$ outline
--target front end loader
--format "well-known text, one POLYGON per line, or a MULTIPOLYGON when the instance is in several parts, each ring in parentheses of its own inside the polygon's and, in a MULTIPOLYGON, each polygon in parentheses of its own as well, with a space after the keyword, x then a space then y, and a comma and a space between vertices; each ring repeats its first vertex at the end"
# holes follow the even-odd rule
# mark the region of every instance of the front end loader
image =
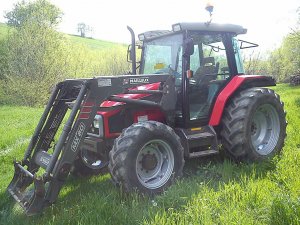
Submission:
MULTIPOLYGON (((92 124, 97 111, 102 110, 108 111, 115 109, 105 107, 101 109, 100 105, 104 100, 116 94, 126 92, 130 93, 130 87, 136 86, 136 82, 151 83, 161 83, 161 88, 155 92, 151 92, 159 95, 161 99, 157 102, 153 102, 144 100, 118 99, 130 105, 159 108, 167 114, 170 114, 175 108, 175 104, 174 79, 168 75, 161 76, 133 76, 111 77, 100 77, 89 79, 71 80, 67 80, 58 84, 53 92, 28 146, 22 161, 15 161, 14 164, 15 171, 13 179, 8 187, 8 191, 23 208, 27 215, 32 215, 40 212, 46 206, 54 202, 58 196, 59 192, 67 177, 83 141, 87 134, 88 129, 92 124), (68 110, 70 111, 67 120, 63 126, 57 142, 53 145, 54 138, 63 122, 68 110), (71 110, 69 106, 73 102, 71 110)), ((144 94, 148 94, 145 89, 144 94)))

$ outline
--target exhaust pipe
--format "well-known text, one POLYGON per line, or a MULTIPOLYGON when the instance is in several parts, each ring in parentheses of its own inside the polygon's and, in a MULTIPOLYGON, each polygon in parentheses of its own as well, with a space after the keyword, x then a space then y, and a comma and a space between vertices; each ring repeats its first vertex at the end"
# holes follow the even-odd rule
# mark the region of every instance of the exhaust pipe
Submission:
POLYGON ((133 29, 131 27, 127 26, 127 28, 131 34, 131 42, 130 57, 132 64, 132 73, 133 75, 137 74, 136 71, 136 56, 135 41, 135 35, 133 29))

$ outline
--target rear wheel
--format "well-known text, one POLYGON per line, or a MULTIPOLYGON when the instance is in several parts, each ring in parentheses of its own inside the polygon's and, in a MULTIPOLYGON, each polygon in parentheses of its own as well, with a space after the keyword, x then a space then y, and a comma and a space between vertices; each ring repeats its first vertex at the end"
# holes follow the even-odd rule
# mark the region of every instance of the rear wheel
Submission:
POLYGON ((122 134, 116 139, 113 148, 110 153, 109 169, 115 183, 121 186, 127 192, 135 190, 143 193, 150 194, 160 193, 173 182, 175 178, 181 176, 184 163, 183 154, 183 148, 178 137, 173 130, 173 129, 166 125, 155 121, 149 121, 135 124, 124 130, 122 134))
POLYGON ((238 160, 259 161, 273 156, 281 150, 284 144, 284 140, 286 135, 286 122, 285 113, 283 108, 283 104, 280 100, 279 96, 272 90, 265 88, 251 88, 242 91, 234 97, 232 98, 224 112, 222 123, 223 128, 221 133, 223 146, 225 150, 229 155, 238 160))

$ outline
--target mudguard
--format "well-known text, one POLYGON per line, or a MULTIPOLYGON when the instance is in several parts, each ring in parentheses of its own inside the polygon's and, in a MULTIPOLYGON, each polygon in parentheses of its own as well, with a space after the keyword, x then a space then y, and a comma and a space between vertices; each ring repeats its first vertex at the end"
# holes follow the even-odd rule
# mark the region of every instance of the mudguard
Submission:
POLYGON ((238 75, 233 78, 219 94, 216 100, 210 117, 209 124, 209 125, 214 126, 218 126, 220 123, 222 116, 223 112, 227 102, 230 98, 238 89, 242 88, 244 89, 252 87, 277 86, 276 85, 275 80, 271 77, 259 75, 238 75))

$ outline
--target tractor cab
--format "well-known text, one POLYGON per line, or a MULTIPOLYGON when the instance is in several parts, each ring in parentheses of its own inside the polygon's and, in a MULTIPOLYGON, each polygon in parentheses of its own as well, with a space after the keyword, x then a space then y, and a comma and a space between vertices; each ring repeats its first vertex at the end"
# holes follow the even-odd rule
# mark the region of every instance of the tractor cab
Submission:
POLYGON ((247 30, 241 26, 228 24, 223 25, 211 23, 177 23, 172 26, 172 31, 163 30, 146 32, 139 35, 139 39, 142 43, 141 61, 139 63, 139 74, 170 74, 175 76, 177 93, 176 120, 177 124, 184 127, 199 126, 208 124, 213 106, 216 97, 226 84, 230 80, 236 75, 244 74, 243 66, 240 54, 240 46, 236 37, 238 34, 245 34, 247 30))

